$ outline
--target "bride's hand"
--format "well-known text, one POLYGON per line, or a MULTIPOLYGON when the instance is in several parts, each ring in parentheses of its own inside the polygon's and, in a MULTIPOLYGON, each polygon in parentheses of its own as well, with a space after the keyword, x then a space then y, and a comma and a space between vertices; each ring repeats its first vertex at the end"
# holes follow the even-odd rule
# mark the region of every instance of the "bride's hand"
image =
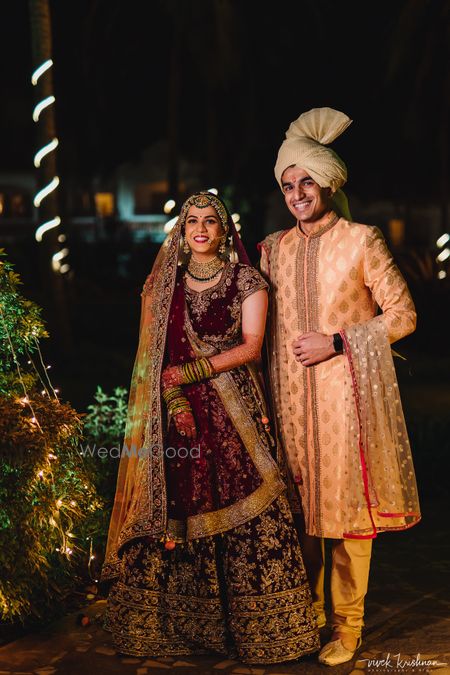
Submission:
POLYGON ((163 390, 182 384, 183 380, 183 375, 179 366, 169 366, 162 372, 162 382, 163 390))
POLYGON ((187 411, 178 413, 174 416, 174 420, 176 428, 179 434, 189 440, 194 441, 197 435, 195 421, 192 413, 187 411))

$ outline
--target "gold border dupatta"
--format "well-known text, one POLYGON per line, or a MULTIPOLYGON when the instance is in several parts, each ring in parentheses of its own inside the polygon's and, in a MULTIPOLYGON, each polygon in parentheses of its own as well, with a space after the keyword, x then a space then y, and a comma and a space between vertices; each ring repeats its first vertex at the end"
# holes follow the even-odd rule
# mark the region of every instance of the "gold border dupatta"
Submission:
POLYGON ((126 427, 117 480, 115 499, 111 517, 104 564, 101 575, 102 582, 117 577, 119 570, 118 551, 124 543, 137 536, 156 535, 164 532, 166 517, 163 441, 163 420, 160 383, 169 312, 175 283, 180 245, 181 225, 180 219, 166 238, 159 251, 150 275, 146 279, 141 296, 141 314, 138 347, 131 380, 126 427))

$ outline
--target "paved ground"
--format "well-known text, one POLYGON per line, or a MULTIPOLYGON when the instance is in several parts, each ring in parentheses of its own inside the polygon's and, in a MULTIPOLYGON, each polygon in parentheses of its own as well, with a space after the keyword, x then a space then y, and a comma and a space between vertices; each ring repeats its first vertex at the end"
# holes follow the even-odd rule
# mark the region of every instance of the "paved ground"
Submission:
POLYGON ((366 625, 363 646, 353 662, 331 669, 319 665, 314 657, 283 665, 251 667, 216 657, 152 659, 119 657, 111 646, 110 636, 101 627, 101 615, 106 604, 102 599, 87 606, 85 611, 92 619, 91 625, 85 628, 77 625, 77 614, 69 615, 37 633, 31 634, 2 647, 0 651, 0 675, 5 673, 48 675, 89 675, 94 672, 127 675, 148 675, 174 672, 186 675, 230 673, 252 673, 256 675, 290 673, 312 675, 329 672, 338 675, 365 673, 425 673, 439 669, 439 675, 450 675, 450 542, 444 521, 445 511, 437 506, 425 508, 423 523, 407 532, 381 535, 374 544, 371 583, 366 605, 366 625))

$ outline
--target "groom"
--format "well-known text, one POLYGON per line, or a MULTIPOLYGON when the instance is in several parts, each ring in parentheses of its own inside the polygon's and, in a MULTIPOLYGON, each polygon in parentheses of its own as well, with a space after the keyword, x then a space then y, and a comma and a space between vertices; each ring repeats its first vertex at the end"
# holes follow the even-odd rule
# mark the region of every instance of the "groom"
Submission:
POLYGON ((346 115, 327 107, 306 112, 290 125, 276 159, 275 174, 287 207, 297 222, 292 229, 271 234, 260 245, 262 271, 272 285, 268 328, 269 367, 277 430, 288 466, 288 480, 293 488, 293 509, 302 513, 301 542, 319 625, 325 625, 324 590, 324 537, 332 540, 331 593, 332 640, 321 649, 319 661, 330 666, 350 661, 361 642, 364 613, 364 599, 367 592, 372 543, 378 532, 406 529, 421 520, 412 459, 389 344, 415 331, 416 313, 406 284, 394 261, 378 228, 352 222, 342 187, 348 175, 344 162, 327 146, 352 123, 346 115))

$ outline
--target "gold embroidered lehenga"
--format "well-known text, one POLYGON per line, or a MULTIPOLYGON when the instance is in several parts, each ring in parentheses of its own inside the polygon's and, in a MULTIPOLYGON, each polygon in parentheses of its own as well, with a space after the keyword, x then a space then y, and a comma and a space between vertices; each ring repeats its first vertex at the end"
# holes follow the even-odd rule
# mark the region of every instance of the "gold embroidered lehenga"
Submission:
POLYGON ((172 419, 168 425, 163 415, 160 386, 161 370, 168 364, 181 364, 201 356, 210 356, 241 343, 241 304, 248 295, 268 286, 256 270, 251 267, 229 217, 238 261, 226 263, 218 284, 199 293, 185 286, 183 268, 178 265, 181 218, 163 246, 142 294, 142 314, 139 349, 133 373, 125 446, 153 450, 122 457, 102 579, 113 581, 108 600, 105 628, 112 632, 115 646, 121 653, 154 656, 183 655, 215 652, 250 663, 272 663, 294 659, 319 649, 318 632, 300 549, 285 493, 285 484, 274 459, 272 438, 262 422, 266 410, 257 372, 253 364, 243 365, 201 382, 183 386, 196 421, 198 435, 194 444, 201 452, 185 452, 186 440, 178 433, 172 419), (167 533, 177 542, 173 550, 167 550, 163 544, 167 533))

